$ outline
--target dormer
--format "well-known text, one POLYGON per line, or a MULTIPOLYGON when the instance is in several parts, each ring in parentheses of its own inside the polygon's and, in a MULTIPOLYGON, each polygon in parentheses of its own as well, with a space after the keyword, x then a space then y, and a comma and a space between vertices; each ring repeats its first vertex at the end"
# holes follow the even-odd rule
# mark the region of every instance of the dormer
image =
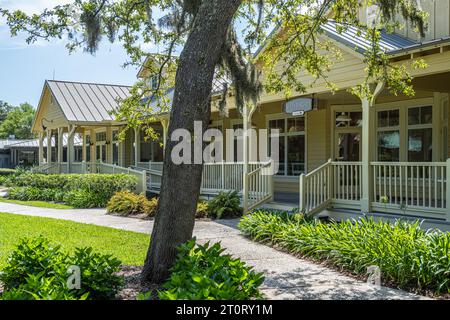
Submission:
MULTIPOLYGON (((450 36, 450 0, 418 0, 417 2, 422 10, 428 13, 427 30, 425 30, 425 37, 420 37, 420 34, 416 32, 410 23, 406 23, 401 14, 397 15, 396 20, 404 27, 395 30, 396 33, 412 40, 420 42, 443 38, 450 36)), ((378 8, 374 5, 369 6, 363 5, 359 14, 361 21, 365 21, 369 26, 378 14, 378 8)))
MULTIPOLYGON (((153 54, 148 56, 139 71, 137 77, 143 80, 148 81, 149 86, 153 89, 156 89, 158 86, 158 82, 160 77, 159 72, 161 66, 163 62, 166 57, 162 55, 153 54)), ((175 70, 169 70, 169 66, 165 66, 162 71, 162 77, 173 76, 173 78, 175 74, 175 70)), ((173 57, 171 61, 176 61, 177 57, 173 57)), ((174 69, 174 65, 172 62, 172 69, 174 69)))

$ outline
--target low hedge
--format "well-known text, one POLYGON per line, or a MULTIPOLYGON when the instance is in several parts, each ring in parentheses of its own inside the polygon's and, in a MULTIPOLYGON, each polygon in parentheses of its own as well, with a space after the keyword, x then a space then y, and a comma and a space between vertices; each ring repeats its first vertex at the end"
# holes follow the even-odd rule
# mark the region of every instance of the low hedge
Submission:
POLYGON ((52 175, 29 173, 18 175, 10 176, 6 182, 7 185, 11 187, 9 194, 9 198, 16 200, 29 201, 45 201, 64 202, 76 208, 82 208, 105 207, 110 199, 116 192, 124 190, 135 190, 137 185, 137 178, 131 175, 119 174, 50 174, 52 175))
POLYGON ((254 240, 264 243, 274 245, 294 254, 298 254, 325 261, 334 266, 348 270, 356 274, 366 275, 368 267, 374 265, 380 268, 382 278, 385 283, 395 284, 400 288, 418 292, 450 293, 450 234, 438 231, 428 232, 421 229, 419 222, 413 223, 398 221, 390 223, 367 218, 336 223, 324 223, 317 220, 308 220, 297 214, 261 210, 245 216, 240 221, 239 228, 243 233, 254 240))

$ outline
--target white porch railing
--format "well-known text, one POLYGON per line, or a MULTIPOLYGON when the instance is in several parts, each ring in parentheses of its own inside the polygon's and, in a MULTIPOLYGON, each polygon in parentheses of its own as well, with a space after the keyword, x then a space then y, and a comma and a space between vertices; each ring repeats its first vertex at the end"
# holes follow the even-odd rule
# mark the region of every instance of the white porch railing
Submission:
POLYGON ((424 212, 427 216, 431 214, 436 217, 436 213, 445 214, 448 203, 447 194, 447 164, 444 162, 372 162, 373 174, 373 202, 372 207, 380 209, 396 209, 404 211, 408 211, 412 209, 424 212))
MULTIPOLYGON (((221 162, 219 163, 210 163, 204 164, 201 187, 201 194, 215 195, 223 191, 236 191, 243 195, 244 164, 242 162, 232 163, 221 162)), ((266 175, 265 170, 269 170, 271 163, 259 163, 253 162, 249 164, 249 172, 247 176, 249 189, 248 196, 248 211, 262 203, 273 198, 273 188, 272 175, 266 175)), ((162 163, 139 163, 139 168, 145 169, 147 173, 147 184, 148 190, 156 193, 160 192, 162 177, 162 171, 163 167, 162 163)))
POLYGON ((268 201, 272 200, 274 195, 273 188, 273 175, 271 171, 272 167, 272 162, 258 164, 256 169, 252 170, 247 176, 248 193, 247 206, 247 210, 249 211, 268 201))
POLYGON ((311 215, 327 207, 331 200, 333 193, 331 189, 332 183, 332 163, 331 160, 318 168, 307 174, 302 174, 300 177, 300 184, 299 188, 300 192, 300 196, 299 211, 311 215))
POLYGON ((450 170, 450 160, 446 162, 370 162, 370 181, 366 182, 362 181, 362 162, 333 162, 331 160, 312 172, 300 176, 300 211, 310 215, 317 213, 326 208, 336 208, 361 210, 361 200, 363 196, 363 183, 368 183, 370 193, 368 197, 371 207, 371 211, 428 217, 450 220, 450 193, 447 186, 447 180, 450 170))

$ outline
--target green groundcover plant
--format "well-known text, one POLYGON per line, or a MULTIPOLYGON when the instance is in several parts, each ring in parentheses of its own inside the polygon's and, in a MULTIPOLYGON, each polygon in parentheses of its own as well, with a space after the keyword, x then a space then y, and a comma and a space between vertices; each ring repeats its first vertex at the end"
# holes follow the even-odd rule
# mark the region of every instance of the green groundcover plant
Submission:
POLYGON ((275 245, 293 254, 298 254, 326 261, 334 266, 348 270, 357 274, 366 274, 368 266, 378 266, 381 271, 382 279, 387 282, 396 284, 398 287, 415 291, 432 291, 438 294, 450 292, 450 234, 437 231, 425 231, 421 229, 419 222, 413 223, 398 221, 392 223, 380 221, 375 221, 371 218, 339 222, 325 223, 315 220, 304 219, 301 214, 260 210, 252 213, 242 218, 238 228, 247 236, 254 240, 264 243, 275 245))
POLYGON ((110 255, 105 255, 94 252, 92 248, 76 248, 72 254, 68 254, 62 251, 59 246, 54 246, 45 237, 40 237, 22 239, 10 256, 7 264, 0 273, 0 281, 5 288, 0 298, 4 300, 82 300, 91 299, 96 300, 113 299, 123 284, 123 278, 116 275, 120 268, 121 262, 110 255), (67 271, 74 266, 80 269, 80 288, 70 288, 68 282, 70 275, 67 271))
MULTIPOLYGON (((256 272, 239 259, 234 258, 227 254, 223 254, 224 250, 219 243, 201 245, 197 245, 195 238, 179 248, 179 252, 177 260, 171 271, 171 276, 163 286, 163 290, 158 293, 159 298, 163 300, 237 300, 260 299, 264 297, 258 289, 264 280, 263 274, 256 272)), ((145 299, 147 295, 143 295, 139 298, 145 299)))
POLYGON ((9 176, 5 184, 10 187, 9 198, 14 200, 31 201, 45 201, 64 202, 71 206, 79 208, 105 207, 110 198, 117 192, 124 190, 128 190, 132 191, 136 189, 137 181, 136 177, 123 174, 53 174, 49 175, 26 172, 21 174, 9 176))
POLYGON ((214 198, 208 202, 208 217, 214 219, 231 218, 240 217, 243 211, 240 205, 241 200, 239 194, 235 191, 230 191, 228 192, 221 192, 214 198))

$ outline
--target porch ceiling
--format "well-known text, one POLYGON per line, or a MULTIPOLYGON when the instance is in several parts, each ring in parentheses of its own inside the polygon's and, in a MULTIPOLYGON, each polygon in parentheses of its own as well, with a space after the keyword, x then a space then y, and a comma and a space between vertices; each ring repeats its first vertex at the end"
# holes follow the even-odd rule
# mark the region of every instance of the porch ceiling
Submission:
POLYGON ((437 92, 441 92, 450 93, 450 72, 445 73, 435 74, 431 75, 422 77, 418 77, 413 80, 413 85, 416 90, 420 90, 437 92))

